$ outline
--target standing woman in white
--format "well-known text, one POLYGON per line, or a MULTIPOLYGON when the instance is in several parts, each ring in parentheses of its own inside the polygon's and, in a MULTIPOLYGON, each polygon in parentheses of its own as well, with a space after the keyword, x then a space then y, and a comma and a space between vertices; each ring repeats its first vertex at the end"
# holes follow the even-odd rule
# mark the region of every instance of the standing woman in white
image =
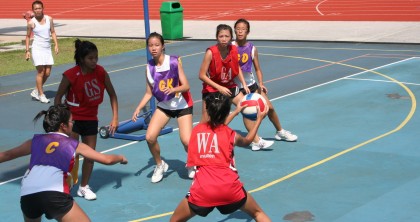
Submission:
POLYGON ((51 102, 46 97, 43 90, 43 86, 46 81, 50 75, 52 66, 54 62, 51 51, 51 44, 50 39, 52 38, 54 42, 54 50, 57 55, 59 53, 57 38, 55 31, 52 17, 44 15, 43 11, 44 7, 42 2, 37 0, 32 3, 32 9, 35 16, 29 21, 27 26, 26 45, 25 57, 27 61, 32 57, 34 66, 36 67, 37 72, 36 81, 36 85, 35 89, 31 92, 31 96, 35 99, 43 103, 47 103, 51 102), (34 35, 34 39, 32 45, 32 56, 30 51, 29 50, 30 40, 32 31, 34 35))

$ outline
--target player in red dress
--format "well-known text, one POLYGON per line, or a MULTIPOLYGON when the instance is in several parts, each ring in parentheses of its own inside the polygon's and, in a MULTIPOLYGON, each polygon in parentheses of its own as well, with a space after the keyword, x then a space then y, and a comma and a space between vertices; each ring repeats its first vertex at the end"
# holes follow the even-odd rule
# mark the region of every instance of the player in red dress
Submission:
POLYGON ((191 136, 188 151, 187 166, 196 166, 196 173, 188 194, 179 204, 170 220, 171 222, 182 221, 186 221, 196 215, 204 217, 208 215, 215 207, 223 214, 230 214, 239 209, 245 212, 257 221, 271 221, 254 199, 250 194, 246 192, 235 167, 234 154, 233 150, 235 145, 244 147, 249 145, 255 136, 259 126, 267 113, 267 110, 259 113, 255 124, 245 138, 226 125, 243 109, 240 105, 229 115, 231 104, 230 97, 219 93, 212 93, 206 97, 205 101, 209 120, 201 123, 194 127, 191 136))
MULTIPOLYGON (((68 105, 75 121, 73 129, 72 137, 78 140, 80 136, 82 141, 94 149, 96 148, 98 128, 98 112, 99 106, 103 101, 105 89, 108 94, 110 99, 112 110, 112 119, 109 125, 109 130, 112 135, 118 126, 118 105, 117 96, 109 76, 105 69, 101 66, 97 64, 98 60, 98 50, 95 44, 89 41, 82 41, 78 39, 75 42, 75 53, 74 57, 76 61, 76 66, 64 72, 54 102, 56 104, 63 103, 62 98, 65 95, 65 103, 68 105)), ((88 184, 91 174, 93 170, 94 162, 85 158, 82 167, 82 178, 77 194, 88 200, 96 200, 96 194, 90 188, 88 184)), ((73 173, 76 177, 78 164, 77 163, 73 173)))
MULTIPOLYGON (((203 81, 202 98, 204 101, 206 96, 218 92, 224 95, 231 97, 233 104, 237 105, 240 102, 244 95, 239 90, 236 82, 235 84, 235 77, 241 85, 243 85, 244 94, 251 93, 246 83, 238 61, 238 52, 237 47, 231 44, 233 32, 232 28, 228 25, 224 24, 217 25, 216 34, 217 44, 208 48, 206 51, 199 73, 199 78, 203 81)), ((262 139, 262 138, 256 135, 252 144, 252 150, 264 149, 269 147, 275 142, 262 139)), ((202 113, 201 122, 206 122, 208 118, 205 104, 203 101, 202 106, 202 113)))

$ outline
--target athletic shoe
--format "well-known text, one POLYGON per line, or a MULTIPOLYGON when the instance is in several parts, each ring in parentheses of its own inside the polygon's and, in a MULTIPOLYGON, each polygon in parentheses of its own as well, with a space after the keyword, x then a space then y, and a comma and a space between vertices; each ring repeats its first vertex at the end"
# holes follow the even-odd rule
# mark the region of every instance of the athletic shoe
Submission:
POLYGON ((271 146, 272 144, 273 146, 274 141, 271 141, 265 140, 260 137, 258 142, 256 143, 252 142, 252 149, 253 151, 257 151, 261 149, 265 149, 271 146))
POLYGON ((38 92, 35 88, 30 94, 31 95, 33 99, 38 100, 39 100, 39 97, 38 92))
POLYGON ((96 194, 90 189, 89 185, 87 185, 84 187, 80 186, 77 192, 77 195, 81 197, 83 197, 87 200, 95 200, 96 198, 96 194))
POLYGON ((293 134, 289 131, 282 129, 281 131, 277 131, 277 132, 275 136, 276 139, 279 140, 284 140, 289 142, 293 142, 297 141, 298 137, 297 136, 293 134))
POLYGON ((188 173, 188 177, 191 179, 193 179, 195 175, 196 171, 196 167, 194 166, 190 167, 187 167, 188 173))
POLYGON ((50 101, 50 100, 46 98, 45 94, 43 94, 39 96, 39 101, 42 103, 49 103, 50 101))
POLYGON ((160 165, 156 165, 152 176, 151 178, 151 182, 154 183, 160 182, 163 178, 163 173, 165 173, 168 169, 169 167, 167 163, 165 163, 162 159, 162 163, 160 165))

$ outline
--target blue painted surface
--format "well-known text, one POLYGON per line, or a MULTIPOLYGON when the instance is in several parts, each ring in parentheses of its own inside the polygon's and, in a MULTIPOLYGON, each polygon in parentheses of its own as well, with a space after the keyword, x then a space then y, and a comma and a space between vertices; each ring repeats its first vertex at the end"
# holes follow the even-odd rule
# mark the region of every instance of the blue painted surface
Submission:
MULTIPOLYGON (((259 50, 265 84, 284 128, 300 136, 297 143, 275 142, 271 149, 254 153, 248 148, 237 148, 235 153, 241 179, 273 221, 283 221, 284 216, 294 212, 311 212, 314 216, 314 221, 343 222, 366 221, 416 221, 419 217, 419 190, 420 151, 417 144, 420 118, 417 111, 411 114, 415 100, 420 94, 419 58, 415 58, 400 62, 405 59, 420 55, 420 46, 416 45, 282 42, 259 41, 255 43, 259 50), (407 89, 386 79, 383 74, 404 83, 407 89), (273 186, 261 187, 273 182, 273 186), (371 73, 365 69, 375 69, 371 73), (400 95, 396 98, 388 95, 400 95)), ((113 139, 98 139, 97 149, 102 151, 117 147, 112 153, 120 153, 127 156, 130 164, 110 166, 96 165, 89 185, 97 192, 98 199, 90 202, 76 196, 73 190, 76 201, 94 221, 127 221, 154 216, 173 211, 188 190, 191 181, 187 177, 185 166, 186 155, 179 139, 178 130, 158 137, 161 147, 161 153, 171 168, 161 183, 155 184, 150 182, 154 164, 145 141, 135 142, 113 139)), ((31 137, 33 133, 42 131, 40 121, 34 126, 31 121, 38 111, 49 106, 30 100, 29 93, 33 83, 34 72, 7 77, 0 77, 2 93, 26 89, 28 90, 0 97, 1 108, 0 149, 5 150, 31 137)), ((108 70, 119 97, 120 120, 129 119, 142 96, 144 89, 144 76, 145 52, 141 50, 100 59, 100 63, 108 70)), ((185 41, 166 45, 166 53, 181 55, 185 72, 189 80, 194 101, 194 122, 199 121, 201 110, 201 82, 197 77, 205 48, 214 43, 203 41, 185 41)), ((3 221, 20 221, 19 193, 20 179, 0 185, 0 211, 3 221)), ((0 183, 16 178, 22 175, 28 163, 27 157, 0 164, 0 183)), ((190 221, 252 221, 249 217, 240 211, 226 216, 214 211, 207 218, 195 217, 190 221)), ((100 125, 107 125, 112 118, 107 97, 99 111, 100 125)), ((264 138, 274 139, 274 128, 266 118, 258 133, 264 138)), ((60 75, 68 66, 53 67, 53 76, 47 83, 59 82, 60 75)), ((240 133, 245 131, 241 118, 236 118, 230 125, 240 133)), ((47 95, 53 96, 58 85, 46 86, 47 95)), ((166 216, 149 221, 168 221, 170 216, 166 216)), ((173 120, 168 124, 176 129, 178 124, 173 120)))

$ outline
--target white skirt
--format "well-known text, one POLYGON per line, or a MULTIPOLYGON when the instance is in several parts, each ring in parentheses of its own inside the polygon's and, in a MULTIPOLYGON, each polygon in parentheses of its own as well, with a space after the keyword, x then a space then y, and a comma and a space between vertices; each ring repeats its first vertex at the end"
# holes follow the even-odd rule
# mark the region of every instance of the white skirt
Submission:
POLYGON ((34 66, 47 65, 52 65, 54 64, 54 60, 52 55, 51 48, 36 47, 32 47, 32 51, 31 55, 34 66))

